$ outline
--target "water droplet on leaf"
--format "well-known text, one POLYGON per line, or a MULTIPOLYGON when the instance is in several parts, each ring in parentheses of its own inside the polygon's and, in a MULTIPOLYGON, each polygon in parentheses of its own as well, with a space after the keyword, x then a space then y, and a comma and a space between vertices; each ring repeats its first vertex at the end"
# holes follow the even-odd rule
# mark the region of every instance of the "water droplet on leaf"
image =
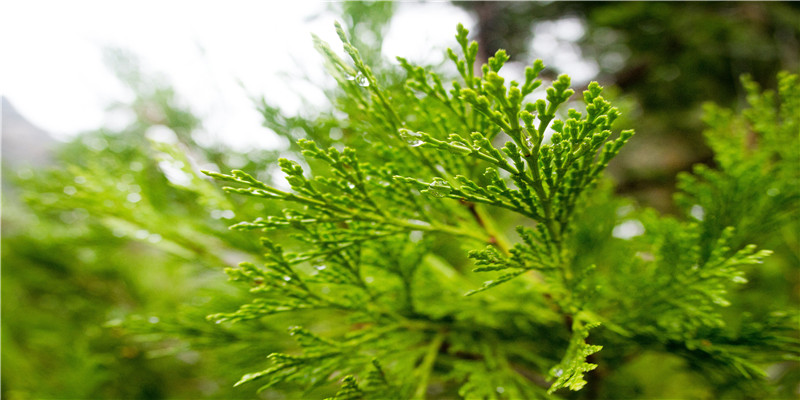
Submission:
POLYGON ((369 81, 366 76, 365 76, 359 72, 356 76, 355 79, 356 83, 360 86, 364 87, 368 87, 370 85, 369 81))
POLYGON ((443 179, 439 178, 435 178, 429 185, 427 192, 432 196, 441 198, 447 196, 452 190, 449 184, 443 179))
POLYGON ((416 147, 425 143, 422 139, 422 136, 418 133, 404 129, 400 131, 401 138, 408 143, 412 147, 416 147))
POLYGON ((534 147, 534 145, 533 141, 531 137, 526 137, 525 140, 525 142, 529 149, 534 147))
POLYGON ((369 85, 369 80, 360 72, 353 76, 348 76, 347 79, 351 81, 355 81, 357 85, 364 87, 368 87, 369 85))

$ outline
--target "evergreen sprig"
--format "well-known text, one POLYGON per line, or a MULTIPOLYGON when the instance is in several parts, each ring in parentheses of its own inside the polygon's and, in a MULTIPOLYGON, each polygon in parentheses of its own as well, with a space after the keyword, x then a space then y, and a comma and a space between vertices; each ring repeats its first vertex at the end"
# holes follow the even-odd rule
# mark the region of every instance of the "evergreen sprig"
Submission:
MULTIPOLYGON (((443 76, 399 58, 406 77, 401 87, 386 84, 364 61, 339 24, 336 28, 348 59, 344 60, 319 38, 314 38, 341 90, 338 107, 348 115, 346 136, 339 145, 321 146, 318 140, 298 139, 303 161, 279 160, 290 189, 281 189, 238 169, 228 174, 204 171, 208 176, 233 185, 223 190, 285 205, 280 213, 235 224, 231 229, 264 231, 265 266, 246 263, 227 271, 232 280, 247 283, 256 299, 234 311, 208 316, 217 323, 246 321, 279 313, 336 312, 334 325, 316 327, 339 339, 327 339, 307 329, 293 329, 301 355, 272 354, 272 367, 243 377, 237 385, 260 379, 263 389, 287 383, 310 390, 344 375, 343 385, 333 399, 425 397, 434 379, 441 385, 454 381, 465 398, 545 398, 560 389, 581 390, 594 369, 602 369, 599 339, 643 349, 674 350, 693 362, 733 366, 716 374, 755 382, 763 376, 741 349, 759 340, 777 354, 796 354, 796 339, 766 339, 784 325, 766 323, 738 336, 717 337, 727 324, 720 308, 730 305, 728 291, 747 282, 742 266, 759 264, 770 252, 737 240, 736 215, 712 206, 721 200, 715 194, 731 182, 749 181, 734 174, 746 153, 722 140, 712 139, 724 172, 695 171, 699 178, 682 177, 683 203, 706 210, 706 220, 686 222, 645 212, 636 217, 647 234, 629 241, 601 236, 585 224, 593 217, 616 223, 614 212, 590 217, 590 204, 612 205, 597 185, 606 167, 634 133, 613 128, 620 114, 602 95, 601 85, 591 82, 580 99, 582 112, 572 108, 569 76, 560 75, 535 102, 526 100, 543 84, 541 60, 526 69, 524 82, 509 81, 499 74, 509 57, 502 49, 476 69, 477 45, 460 24, 455 35, 462 52, 447 51, 461 77, 446 88, 443 76), (581 252, 586 237, 631 256, 611 264, 587 263, 581 252), (465 250, 474 264, 474 272, 500 274, 480 286, 461 262, 446 261, 441 255, 465 250), (518 243, 512 244, 497 222, 501 218, 517 220, 518 243)), ((764 148, 779 155, 754 156, 754 162, 781 165, 774 158, 794 159, 777 143, 796 133, 796 97, 788 98, 777 115, 768 99, 753 95, 751 101, 761 111, 748 114, 753 128, 765 134, 764 148), (770 122, 780 120, 787 131, 774 131, 770 122)), ((781 77, 781 95, 798 93, 795 75, 781 77)), ((782 187, 775 193, 788 193, 785 201, 796 200, 794 188, 782 187)))

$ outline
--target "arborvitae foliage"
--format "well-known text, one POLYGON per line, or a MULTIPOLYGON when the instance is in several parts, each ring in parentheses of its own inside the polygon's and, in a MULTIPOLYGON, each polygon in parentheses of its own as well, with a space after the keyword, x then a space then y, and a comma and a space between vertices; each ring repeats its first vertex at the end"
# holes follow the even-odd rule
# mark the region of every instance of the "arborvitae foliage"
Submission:
POLYGON ((117 51, 109 53, 122 83, 131 91, 133 101, 113 105, 136 116, 123 127, 86 132, 61 146, 53 156, 53 168, 25 168, 3 165, 2 272, 2 398, 195 398, 211 394, 224 398, 237 397, 239 389, 231 388, 231 374, 244 374, 263 357, 259 353, 279 350, 285 332, 261 321, 232 325, 214 325, 203 318, 213 310, 241 303, 247 299, 247 289, 232 288, 219 276, 221 269, 240 260, 240 255, 259 251, 259 238, 226 229, 236 215, 250 219, 264 212, 264 204, 247 204, 238 196, 222 194, 214 184, 195 171, 198 161, 226 169, 238 167, 263 171, 275 158, 272 152, 258 151, 238 155, 200 139, 200 120, 181 104, 175 92, 156 76, 141 71, 133 58, 117 51))
POLYGON ((276 166, 272 152, 241 154, 203 144, 198 120, 180 106, 172 91, 131 67, 119 71, 134 90, 136 120, 123 129, 86 133, 60 152, 60 170, 18 172, 18 190, 27 200, 27 209, 3 192, 3 397, 247 397, 259 387, 271 387, 263 396, 297 398, 530 398, 564 396, 572 398, 767 398, 796 396, 798 384, 798 238, 800 89, 797 75, 781 74, 777 93, 763 92, 745 79, 750 105, 742 114, 709 106, 707 138, 716 153, 715 163, 682 175, 677 199, 682 215, 666 218, 615 195, 601 171, 629 137, 595 83, 582 96, 571 96, 567 77, 540 83, 541 62, 533 63, 520 84, 501 78, 507 55, 500 51, 483 69, 475 66, 476 49, 461 27, 456 38, 461 50, 448 53, 459 75, 455 81, 404 60, 371 71, 344 36, 346 57, 316 41, 339 88, 329 92, 336 109, 309 116, 288 116, 262 101, 265 125, 294 142, 276 166), (223 193, 197 169, 211 169, 232 188, 223 193), (218 270, 248 260, 228 272, 238 285, 226 285, 218 270), (288 185, 276 176, 280 167, 288 177, 288 185))
MULTIPOLYGON (((524 82, 508 81, 499 74, 509 56, 501 49, 484 66, 476 67, 477 45, 460 25, 456 37, 460 50, 447 53, 461 76, 451 83, 430 70, 398 58, 407 75, 404 86, 389 85, 365 63, 340 26, 336 26, 347 56, 343 59, 323 41, 315 40, 342 92, 335 106, 347 117, 334 126, 342 132, 340 141, 320 137, 320 125, 278 117, 274 109, 264 105, 264 114, 275 128, 304 127, 306 137, 297 141, 304 159, 278 161, 289 187, 270 185, 241 170, 205 173, 228 185, 223 190, 285 207, 283 211, 236 224, 231 229, 261 231, 265 259, 262 265, 246 262, 227 271, 230 278, 250 287, 252 302, 208 317, 221 325, 279 314, 308 321, 308 312, 322 320, 289 329, 299 346, 298 352, 273 353, 262 370, 245 375, 236 385, 257 382, 261 389, 311 390, 345 378, 333 399, 452 397, 529 399, 555 395, 621 397, 652 395, 634 381, 642 372, 628 369, 640 355, 661 354, 668 363, 647 368, 679 368, 687 372, 702 396, 716 396, 728 391, 738 396, 762 396, 792 393, 792 380, 776 385, 763 367, 798 358, 797 315, 775 310, 754 316, 732 318, 721 311, 731 304, 730 292, 747 283, 746 274, 771 253, 747 243, 771 229, 790 230, 798 215, 798 122, 800 95, 797 75, 782 74, 779 95, 761 94, 749 83, 751 109, 741 118, 720 110, 709 111, 709 141, 717 152, 718 170, 700 168, 683 178, 679 201, 688 212, 685 220, 659 216, 649 210, 636 211, 610 194, 602 172, 634 133, 613 126, 620 112, 602 97, 602 88, 594 82, 574 101, 569 76, 559 76, 542 94, 541 61, 525 69, 524 82)), ((797 364, 780 364, 784 371, 797 364)))

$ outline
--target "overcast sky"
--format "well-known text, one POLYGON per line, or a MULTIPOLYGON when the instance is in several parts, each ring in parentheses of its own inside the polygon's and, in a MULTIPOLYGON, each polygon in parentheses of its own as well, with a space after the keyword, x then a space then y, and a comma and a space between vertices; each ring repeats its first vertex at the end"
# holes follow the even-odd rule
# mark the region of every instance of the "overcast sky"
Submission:
MULTIPOLYGON (((260 119, 247 94, 264 95, 292 113, 298 109, 300 95, 323 107, 326 101, 313 86, 285 78, 305 74, 318 81, 325 81, 320 59, 311 45, 311 32, 338 46, 333 27, 336 16, 328 3, 305 1, 99 1, 71 1, 5 0, 0 8, 0 90, 23 115, 58 138, 65 139, 79 132, 110 124, 125 123, 118 114, 111 117, 104 110, 113 101, 130 100, 131 95, 115 78, 103 61, 103 48, 111 47, 125 48, 139 57, 146 72, 162 72, 175 87, 177 92, 202 119, 209 134, 241 148, 273 146, 274 139, 261 125, 260 119)), ((440 57, 445 46, 452 46, 455 25, 460 21, 471 26, 471 18, 467 13, 446 3, 400 3, 386 39, 384 52, 419 60, 440 57)))

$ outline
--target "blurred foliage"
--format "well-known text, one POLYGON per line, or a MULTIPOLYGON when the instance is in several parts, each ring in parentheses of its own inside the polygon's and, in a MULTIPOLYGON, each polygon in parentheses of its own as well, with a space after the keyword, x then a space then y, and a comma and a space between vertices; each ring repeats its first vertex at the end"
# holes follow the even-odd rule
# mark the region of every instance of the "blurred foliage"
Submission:
MULTIPOLYGON (((797 71, 800 66, 800 2, 464 2, 454 1, 456 5, 470 11, 477 19, 476 39, 485 48, 484 59, 501 47, 524 61, 544 56, 533 52, 531 43, 537 32, 557 36, 564 33, 553 31, 557 25, 549 25, 549 30, 539 31, 537 27, 564 20, 578 20, 582 26, 577 45, 583 58, 594 63, 598 70, 597 80, 605 86, 618 86, 631 127, 646 138, 632 144, 626 153, 621 156, 620 168, 612 171, 619 182, 618 191, 633 194, 646 203, 671 212, 678 212, 668 200, 674 188, 674 175, 697 162, 711 163, 711 153, 700 134, 703 128, 701 105, 708 100, 727 108, 745 105, 745 94, 738 82, 740 75, 747 74, 764 87, 776 87, 775 77, 780 70, 797 71)), ((571 40, 559 39, 561 46, 573 46, 571 40)))
POLYGON ((364 60, 370 65, 380 66, 385 61, 381 53, 382 43, 389 26, 396 4, 388 1, 374 1, 370 2, 358 1, 347 1, 330 6, 341 13, 344 24, 347 28, 349 37, 354 38, 353 45, 362 50, 364 60))
POLYGON ((635 93, 648 117, 672 115, 669 121, 673 130, 697 129, 698 123, 696 107, 705 100, 728 106, 744 101, 744 93, 736 83, 741 75, 747 73, 758 83, 774 86, 777 72, 784 69, 793 70, 800 66, 800 8, 796 3, 786 2, 759 3, 747 2, 710 3, 636 2, 630 3, 594 2, 459 2, 455 4, 471 11, 477 16, 479 28, 476 38, 489 55, 502 48, 523 59, 531 59, 540 55, 531 54, 530 43, 537 23, 577 18, 584 24, 583 33, 578 40, 583 56, 595 61, 600 70, 599 82, 606 84, 617 84, 628 93, 635 93), (675 115, 676 111, 693 114, 695 118, 686 121, 687 115, 675 115))
MULTIPOLYGON (((222 194, 208 179, 196 176, 200 168, 222 170, 234 168, 261 171, 257 176, 268 182, 277 170, 270 165, 278 158, 275 151, 253 150, 243 155, 212 141, 199 120, 181 101, 164 77, 142 70, 134 55, 118 50, 106 51, 107 63, 134 96, 132 102, 112 104, 108 111, 131 121, 123 129, 88 131, 58 148, 55 168, 37 169, 31 166, 7 166, 3 169, 2 304, 2 397, 14 399, 41 398, 227 398, 250 397, 250 391, 232 388, 232 383, 267 354, 286 347, 283 323, 276 337, 271 324, 261 321, 229 327, 206 321, 207 315, 240 303, 247 291, 230 288, 222 278, 222 269, 260 251, 258 239, 226 229, 233 218, 253 218, 270 209, 268 204, 245 205, 242 200, 222 194)), ((262 100, 259 107, 271 131, 294 141, 297 137, 336 138, 341 122, 333 118, 286 117, 262 100)), ((374 59, 379 61, 382 30, 391 14, 391 3, 344 3, 341 10, 361 37, 368 38, 374 59)), ((319 319, 311 313, 306 320, 319 319)))
POLYGON ((230 151, 220 146, 199 146, 197 139, 201 127, 197 117, 180 105, 172 89, 156 76, 149 76, 138 69, 135 59, 116 51, 108 52, 111 64, 136 97, 132 104, 117 104, 113 107, 133 115, 132 122, 119 131, 103 130, 85 133, 60 147, 57 156, 58 169, 34 170, 29 167, 4 168, 4 181, 18 188, 9 192, 4 185, 2 254, 3 338, 3 398, 153 398, 233 395, 226 375, 218 368, 221 362, 230 370, 241 369, 256 352, 229 359, 228 351, 273 349, 269 341, 262 340, 269 331, 263 324, 228 329, 205 322, 203 307, 218 307, 243 295, 219 285, 221 269, 230 262, 224 259, 255 251, 258 241, 228 231, 226 220, 234 217, 233 207, 238 215, 253 215, 263 210, 263 204, 252 209, 218 192, 214 186, 196 175, 197 164, 261 169, 275 158, 272 152, 256 151, 232 159, 230 151), (142 326, 157 326, 161 333, 145 337, 126 336, 114 321, 137 313, 142 326), (182 338, 160 343, 160 338, 171 337, 178 332, 182 338), (203 348, 214 343, 214 353, 204 353, 203 348), (175 357, 152 359, 158 354, 171 354, 175 357))

